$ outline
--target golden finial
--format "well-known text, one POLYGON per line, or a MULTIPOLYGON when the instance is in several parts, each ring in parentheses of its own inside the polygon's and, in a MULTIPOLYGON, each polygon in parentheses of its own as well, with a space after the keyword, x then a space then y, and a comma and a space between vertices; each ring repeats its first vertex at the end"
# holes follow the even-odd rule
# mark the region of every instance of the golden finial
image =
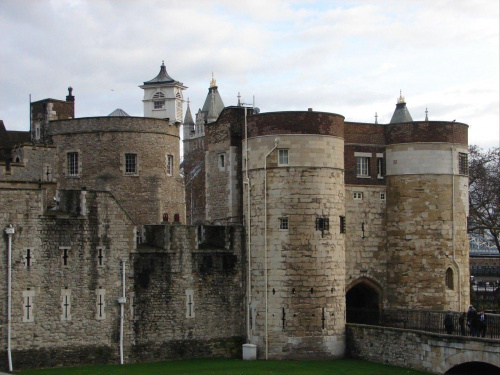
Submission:
POLYGON ((216 81, 214 77, 214 73, 212 71, 212 78, 210 82, 210 88, 214 87, 218 86, 217 85, 216 81))
POLYGON ((398 104, 403 103, 405 103, 405 100, 403 96, 402 95, 402 91, 400 88, 400 96, 397 100, 397 102, 398 104))

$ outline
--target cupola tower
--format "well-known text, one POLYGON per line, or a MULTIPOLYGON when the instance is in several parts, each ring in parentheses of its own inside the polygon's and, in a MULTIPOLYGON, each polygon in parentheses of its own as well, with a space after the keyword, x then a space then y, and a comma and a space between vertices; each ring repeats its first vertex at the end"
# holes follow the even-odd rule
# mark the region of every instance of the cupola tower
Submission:
POLYGON ((156 118, 167 119, 172 123, 178 122, 182 124, 183 116, 183 90, 188 88, 180 82, 175 80, 168 75, 163 61, 160 70, 156 77, 146 82, 140 86, 144 91, 144 96, 143 100, 144 106, 144 116, 156 118))

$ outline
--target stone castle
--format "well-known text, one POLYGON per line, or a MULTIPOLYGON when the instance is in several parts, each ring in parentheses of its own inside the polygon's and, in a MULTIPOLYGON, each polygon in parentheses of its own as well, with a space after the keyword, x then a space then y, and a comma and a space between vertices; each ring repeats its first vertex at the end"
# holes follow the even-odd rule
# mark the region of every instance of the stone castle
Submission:
POLYGON ((258 359, 340 358, 345 354, 345 321, 357 321, 359 308, 369 310, 374 317, 381 308, 410 308, 434 310, 465 310, 469 302, 469 256, 466 223, 468 204, 467 150, 468 125, 457 122, 413 121, 401 94, 390 124, 348 122, 340 114, 308 111, 261 113, 255 108, 242 105, 224 106, 213 75, 206 100, 193 119, 189 102, 183 114, 183 84, 170 77, 163 63, 157 76, 139 87, 144 90, 144 117, 130 117, 120 109, 105 117, 75 118, 72 88, 65 100, 47 99, 31 103, 30 132, 8 131, 0 121, 0 225, 2 229, 0 302, 2 344, 0 364, 4 369, 96 363, 145 361, 212 356, 241 356, 242 344, 256 344, 258 359), (183 134, 183 162, 180 158, 180 130, 183 134))

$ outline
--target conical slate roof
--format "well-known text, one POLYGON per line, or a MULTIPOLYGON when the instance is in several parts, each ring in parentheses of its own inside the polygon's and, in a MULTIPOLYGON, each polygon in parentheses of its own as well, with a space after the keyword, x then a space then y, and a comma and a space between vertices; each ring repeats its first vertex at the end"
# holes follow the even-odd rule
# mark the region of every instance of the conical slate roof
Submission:
POLYGON ((412 122, 413 120, 406 106, 406 102, 400 91, 400 97, 398 98, 396 108, 390 122, 391 124, 396 123, 412 122))
POLYGON ((196 123, 194 123, 190 108, 189 99, 188 102, 185 116, 184 123, 186 125, 193 125, 196 123))
POLYGON ((118 108, 112 112, 107 116, 109 117, 130 117, 125 111, 119 108, 118 108))
POLYGON ((144 85, 148 85, 164 83, 178 83, 182 85, 183 84, 177 81, 176 81, 171 77, 168 74, 165 66, 163 61, 162 63, 159 74, 154 78, 148 81, 144 82, 144 85))

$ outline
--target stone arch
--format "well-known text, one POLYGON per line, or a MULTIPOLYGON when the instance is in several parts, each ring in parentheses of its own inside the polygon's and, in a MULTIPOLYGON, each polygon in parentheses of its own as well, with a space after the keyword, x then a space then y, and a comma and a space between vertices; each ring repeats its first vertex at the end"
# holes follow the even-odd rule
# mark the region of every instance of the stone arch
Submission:
POLYGON ((346 322, 351 323, 377 324, 379 320, 381 305, 382 307, 382 289, 379 283, 367 277, 361 277, 351 282, 346 289, 346 322))
POLYGON ((439 373, 444 374, 450 370, 454 367, 466 363, 471 362, 475 362, 486 363, 498 367, 500 360, 499 355, 495 353, 485 352, 478 352, 471 350, 465 350, 445 358, 435 370, 439 373), (480 357, 480 360, 476 359, 480 357))

